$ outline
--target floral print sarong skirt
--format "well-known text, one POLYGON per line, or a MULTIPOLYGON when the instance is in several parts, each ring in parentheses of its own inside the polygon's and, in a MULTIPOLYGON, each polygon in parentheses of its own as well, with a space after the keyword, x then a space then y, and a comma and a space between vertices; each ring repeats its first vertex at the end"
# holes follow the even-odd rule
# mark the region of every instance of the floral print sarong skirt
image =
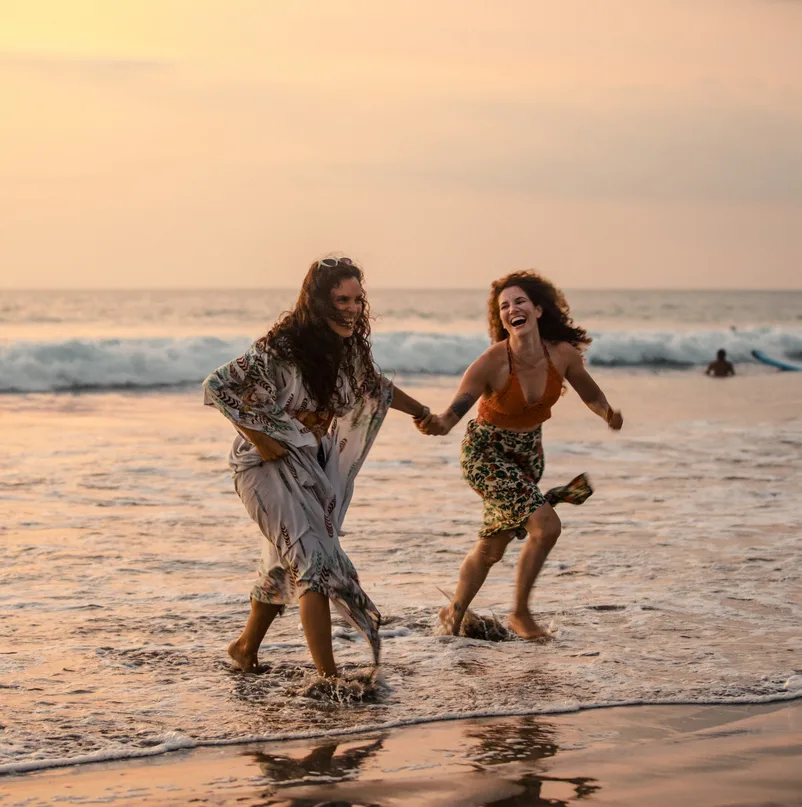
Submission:
POLYGON ((542 493, 538 486, 544 471, 544 461, 541 426, 531 432, 517 432, 506 430, 479 420, 471 420, 468 425, 461 449, 461 465, 463 477, 483 499, 483 520, 479 535, 482 539, 510 529, 519 540, 527 536, 525 524, 530 515, 545 503, 553 505, 562 502, 581 504, 594 492, 584 473, 565 485, 542 493))

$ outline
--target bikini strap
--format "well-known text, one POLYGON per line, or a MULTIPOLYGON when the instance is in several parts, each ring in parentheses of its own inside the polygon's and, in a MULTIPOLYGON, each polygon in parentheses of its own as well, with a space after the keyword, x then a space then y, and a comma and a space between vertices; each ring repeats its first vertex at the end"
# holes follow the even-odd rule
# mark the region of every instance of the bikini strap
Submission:
POLYGON ((506 341, 506 345, 507 349, 509 370, 511 376, 515 375, 514 368, 513 360, 511 350, 509 338, 506 341))
POLYGON ((543 345, 548 364, 548 374, 555 376, 560 380, 561 384, 563 383, 563 378, 553 363, 550 356, 548 349, 544 342, 543 345))

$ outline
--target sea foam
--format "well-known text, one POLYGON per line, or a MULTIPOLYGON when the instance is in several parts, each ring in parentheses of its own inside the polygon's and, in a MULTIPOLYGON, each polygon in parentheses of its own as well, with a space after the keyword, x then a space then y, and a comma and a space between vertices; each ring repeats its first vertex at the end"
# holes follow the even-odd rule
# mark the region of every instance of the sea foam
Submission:
MULTIPOLYGON (((48 392, 66 390, 137 388, 142 389, 199 384, 212 370, 244 352, 250 343, 247 337, 219 338, 210 336, 179 338, 66 340, 55 342, 13 342, 0 347, 0 392, 48 392)), ((763 327, 737 330, 729 329, 685 331, 609 331, 592 334, 594 340, 587 353, 589 363, 594 366, 672 368, 691 367, 709 362, 720 347, 725 349, 733 362, 752 362, 751 351, 755 348, 779 357, 802 358, 802 329, 763 327)), ((377 334, 373 340, 375 360, 385 373, 459 375, 488 347, 488 338, 481 334, 450 334, 397 331, 377 334)))

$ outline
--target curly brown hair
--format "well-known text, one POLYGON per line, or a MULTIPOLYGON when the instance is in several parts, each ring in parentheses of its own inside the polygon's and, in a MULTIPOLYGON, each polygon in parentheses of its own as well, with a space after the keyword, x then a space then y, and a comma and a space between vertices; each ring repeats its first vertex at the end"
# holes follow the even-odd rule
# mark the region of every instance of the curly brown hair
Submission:
POLYGON ((295 307, 284 314, 261 340, 280 359, 296 366, 300 372, 305 386, 320 409, 330 409, 345 403, 345 394, 339 381, 340 371, 344 370, 352 390, 357 391, 370 387, 378 380, 370 344, 370 320, 367 299, 363 297, 363 309, 354 326, 352 336, 345 338, 337 335, 328 324, 327 320, 343 321, 332 300, 332 290, 345 280, 353 278, 363 285, 364 276, 360 268, 348 259, 340 258, 332 267, 317 260, 311 265, 304 280, 295 307))
POLYGON ((567 342, 581 350, 588 346, 592 341, 585 330, 574 325, 565 295, 549 281, 534 272, 524 271, 516 271, 492 282, 488 306, 489 326, 490 337, 493 342, 503 341, 509 336, 501 321, 498 298, 503 289, 520 286, 534 305, 542 308, 542 315, 538 321, 539 332, 542 339, 555 342, 567 342))

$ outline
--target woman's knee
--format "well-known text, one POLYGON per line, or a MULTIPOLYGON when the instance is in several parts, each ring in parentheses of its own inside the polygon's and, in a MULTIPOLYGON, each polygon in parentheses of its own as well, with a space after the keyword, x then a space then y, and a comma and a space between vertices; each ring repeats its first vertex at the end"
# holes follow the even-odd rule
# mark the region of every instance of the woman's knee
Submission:
POLYGON ((537 511, 527 525, 530 537, 550 549, 555 545, 561 533, 562 527, 561 520, 554 510, 550 505, 546 505, 537 511))
POLYGON ((505 532, 491 537, 482 539, 477 543, 476 552, 483 565, 487 566, 491 566, 499 562, 503 557, 507 546, 511 539, 505 532))

